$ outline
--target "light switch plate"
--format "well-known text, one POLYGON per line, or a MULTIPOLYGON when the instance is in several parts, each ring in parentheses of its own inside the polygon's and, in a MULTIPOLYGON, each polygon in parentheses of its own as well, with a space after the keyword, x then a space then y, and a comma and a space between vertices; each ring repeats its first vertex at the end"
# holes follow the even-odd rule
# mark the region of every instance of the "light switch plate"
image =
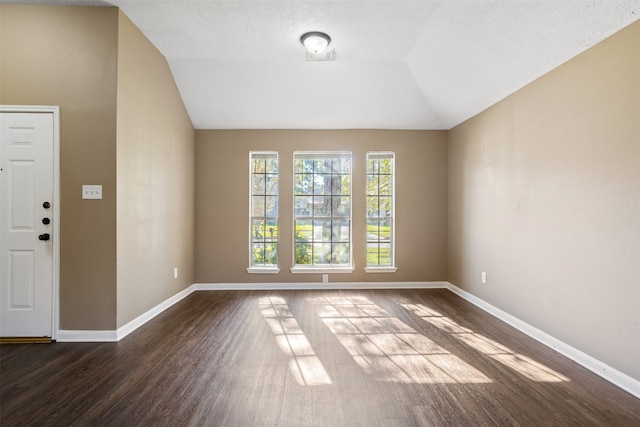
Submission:
POLYGON ((102 199, 102 185, 83 185, 82 188, 82 199, 102 199))

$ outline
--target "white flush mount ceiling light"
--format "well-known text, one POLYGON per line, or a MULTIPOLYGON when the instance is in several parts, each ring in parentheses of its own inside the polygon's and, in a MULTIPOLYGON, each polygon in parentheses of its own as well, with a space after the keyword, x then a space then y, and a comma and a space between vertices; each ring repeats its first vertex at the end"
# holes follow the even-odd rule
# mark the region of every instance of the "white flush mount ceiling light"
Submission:
POLYGON ((328 47, 331 42, 331 38, 326 33, 315 31, 305 33, 301 36, 300 40, 307 51, 307 59, 310 61, 330 61, 335 59, 335 49, 328 50, 328 47))
POLYGON ((322 32, 315 32, 308 32, 302 35, 300 39, 301 43, 304 45, 308 52, 314 53, 316 54, 325 51, 332 39, 326 34, 322 32))

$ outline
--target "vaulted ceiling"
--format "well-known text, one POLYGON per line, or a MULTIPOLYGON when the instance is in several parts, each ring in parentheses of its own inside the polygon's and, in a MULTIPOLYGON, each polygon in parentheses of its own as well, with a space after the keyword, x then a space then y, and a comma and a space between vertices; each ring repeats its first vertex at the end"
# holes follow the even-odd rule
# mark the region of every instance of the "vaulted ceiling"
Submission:
POLYGON ((452 0, 394 1, 325 1, 303 0, 286 1, 98 0, 52 0, 60 4, 117 6, 139 27, 167 59, 194 125, 197 129, 333 129, 356 128, 396 129, 448 129, 471 117, 566 61, 640 18, 640 1, 505 1, 452 0), (336 53, 335 62, 308 62, 299 36, 313 30, 329 33, 336 53))

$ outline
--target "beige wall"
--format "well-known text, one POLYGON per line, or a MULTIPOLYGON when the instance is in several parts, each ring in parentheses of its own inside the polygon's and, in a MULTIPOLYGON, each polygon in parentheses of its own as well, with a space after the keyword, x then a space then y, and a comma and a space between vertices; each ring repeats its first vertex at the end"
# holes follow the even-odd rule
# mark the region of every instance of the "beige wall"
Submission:
POLYGON ((0 5, 0 12, 0 104, 31 105, 59 105, 61 115, 61 165, 60 236, 61 254, 60 277, 60 325, 62 329, 113 330, 116 324, 116 74, 118 9, 112 8, 96 8, 0 5), (84 184, 102 184, 103 200, 82 201, 80 188, 84 184))
POLYGON ((121 326, 179 292, 193 283, 194 161, 194 130, 165 59, 124 14, 120 12, 118 39, 117 168, 117 327, 121 326), (174 267, 178 267, 178 278, 174 279, 174 267))
POLYGON ((223 131, 204 130, 196 132, 196 283, 277 282, 317 282, 323 280, 320 274, 292 274, 289 269, 292 265, 292 208, 293 192, 292 176, 293 150, 352 150, 353 162, 353 247, 356 270, 349 274, 329 274, 329 280, 338 282, 391 281, 437 281, 446 279, 446 247, 447 209, 447 160, 446 131, 403 131, 357 130, 314 131, 310 130, 235 130, 223 131), (365 260, 365 229, 364 164, 366 152, 372 150, 393 150, 396 154, 396 260, 398 269, 396 273, 368 274, 363 271, 365 260), (280 274, 250 274, 246 272, 249 260, 248 225, 249 183, 248 168, 250 150, 274 150, 279 152, 280 186, 279 212, 280 230, 280 274))
POLYGON ((574 347, 640 381, 640 21, 632 25, 522 89, 486 111, 449 132, 449 191, 448 278, 454 284, 574 347), (481 271, 488 273, 488 284, 481 284, 481 271))
POLYGON ((114 330, 193 283, 193 165, 194 131, 164 58, 117 8, 3 5, 0 9, 0 34, 2 59, 0 67, 0 104, 31 105, 59 105, 61 113, 61 201, 60 330, 114 330), (82 184, 102 184, 103 200, 81 200, 82 184), (173 279, 173 267, 179 267, 179 279, 173 279))

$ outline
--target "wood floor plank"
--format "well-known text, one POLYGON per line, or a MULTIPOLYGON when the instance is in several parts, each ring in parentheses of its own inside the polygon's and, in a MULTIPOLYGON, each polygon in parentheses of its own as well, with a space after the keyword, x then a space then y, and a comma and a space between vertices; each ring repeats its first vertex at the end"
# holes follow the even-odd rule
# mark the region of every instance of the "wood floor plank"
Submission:
POLYGON ((288 291, 206 291, 193 293, 117 343, 69 343, 0 345, 0 426, 58 426, 65 425, 118 426, 498 426, 640 426, 640 400, 512 328, 446 290, 366 290, 288 291))

